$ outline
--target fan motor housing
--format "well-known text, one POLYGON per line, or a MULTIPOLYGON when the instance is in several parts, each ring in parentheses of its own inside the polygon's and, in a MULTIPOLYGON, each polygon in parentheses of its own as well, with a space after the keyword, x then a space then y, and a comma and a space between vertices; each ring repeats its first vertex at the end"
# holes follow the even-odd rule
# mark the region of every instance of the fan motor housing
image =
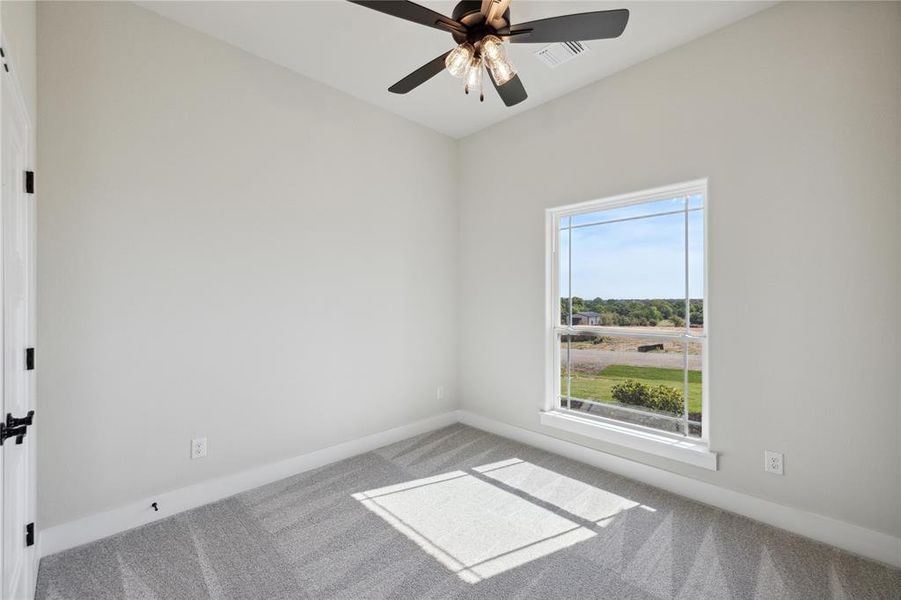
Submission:
MULTIPOLYGON (((468 27, 470 31, 468 36, 457 32, 452 34, 457 43, 462 43, 468 41, 472 43, 479 40, 487 34, 494 34, 496 29, 489 24, 485 22, 484 18, 481 13, 481 0, 463 0, 454 7, 452 14, 452 18, 468 27)), ((506 26, 510 25, 510 11, 509 6, 502 16, 506 26)))

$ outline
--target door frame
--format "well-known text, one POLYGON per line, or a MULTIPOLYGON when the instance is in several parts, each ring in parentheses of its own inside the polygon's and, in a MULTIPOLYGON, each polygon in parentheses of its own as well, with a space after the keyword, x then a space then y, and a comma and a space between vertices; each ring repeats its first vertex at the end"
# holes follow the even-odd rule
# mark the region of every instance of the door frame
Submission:
MULTIPOLYGON (((8 44, 8 38, 0 27, 0 43, 5 55, 3 62, 7 65, 0 70, 0 140, 4 133, 2 129, 6 111, 15 110, 21 117, 25 129, 26 157, 27 170, 34 171, 35 157, 35 129, 16 70, 8 44), (8 106, 6 101, 12 101, 13 106, 8 106)), ((36 295, 35 262, 36 240, 36 195, 30 195, 32 204, 26 229, 28 239, 27 284, 27 347, 35 347, 36 295)), ((36 428, 33 424, 27 429, 29 489, 26 522, 36 522, 36 440, 36 428)), ((27 600, 34 598, 40 554, 40 535, 36 532, 34 545, 26 549, 25 580, 27 600)), ((6 216, 3 211, 4 202, 0 197, 0 307, 5 307, 6 288, 1 277, 5 266, 6 256, 3 248, 2 225, 6 216)), ((3 536, 14 535, 24 541, 24 532, 2 532, 2 521, 4 498, 3 476, 0 470, 0 530, 3 536)), ((36 389, 34 371, 30 372, 31 381, 28 390, 31 408, 35 406, 36 389)), ((5 346, 7 332, 0 318, 0 338, 5 346)), ((3 547, 0 543, 0 578, 3 572, 3 547)), ((0 359, 0 381, 4 381, 4 361, 0 359)), ((0 162, 0 178, 4 172, 0 162)))

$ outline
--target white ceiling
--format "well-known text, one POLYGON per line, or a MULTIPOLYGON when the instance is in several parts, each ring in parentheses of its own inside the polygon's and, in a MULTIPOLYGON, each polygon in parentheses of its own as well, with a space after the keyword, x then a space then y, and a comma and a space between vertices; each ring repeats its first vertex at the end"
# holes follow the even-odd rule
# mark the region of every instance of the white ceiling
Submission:
MULTIPOLYGON (((289 2, 195 1, 142 1, 137 3, 163 16, 227 42, 256 55, 455 138, 463 137, 729 24, 775 4, 771 2, 638 2, 513 0, 510 13, 513 23, 572 13, 628 7, 631 13, 625 33, 618 39, 587 42, 590 52, 552 70, 532 55, 544 44, 510 44, 509 52, 530 97, 515 107, 506 108, 493 91, 488 88, 484 104, 476 96, 463 94, 461 83, 445 71, 407 95, 397 95, 387 92, 389 85, 454 46, 451 35, 339 0, 289 2)), ((424 1, 420 3, 449 16, 456 1, 424 1)))

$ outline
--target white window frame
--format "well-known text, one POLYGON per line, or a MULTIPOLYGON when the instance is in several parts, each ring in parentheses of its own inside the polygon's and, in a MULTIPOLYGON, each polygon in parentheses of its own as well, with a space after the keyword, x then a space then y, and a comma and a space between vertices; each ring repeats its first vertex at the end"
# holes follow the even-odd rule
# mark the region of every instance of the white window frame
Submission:
POLYGON ((540 422, 545 425, 712 470, 717 469, 717 454, 709 449, 709 429, 710 404, 708 363, 710 331, 708 315, 709 303, 708 268, 708 225, 709 203, 707 178, 554 208, 546 209, 546 379, 545 401, 540 422), (703 198, 704 249, 703 256, 703 280, 704 290, 703 307, 704 335, 692 335, 688 333, 637 333, 621 327, 589 326, 568 326, 560 324, 560 305, 559 226, 561 218, 649 202, 700 194, 703 198), (700 438, 677 434, 603 417, 591 415, 559 406, 561 384, 559 335, 583 333, 616 336, 628 335, 700 343, 702 348, 702 429, 700 438))

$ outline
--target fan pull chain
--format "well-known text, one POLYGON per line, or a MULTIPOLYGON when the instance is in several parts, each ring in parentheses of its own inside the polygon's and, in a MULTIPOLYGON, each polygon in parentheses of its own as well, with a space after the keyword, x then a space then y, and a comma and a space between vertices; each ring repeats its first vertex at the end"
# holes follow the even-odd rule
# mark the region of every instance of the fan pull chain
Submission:
POLYGON ((480 102, 484 102, 484 84, 483 79, 485 78, 480 78, 479 85, 480 98, 480 102))

